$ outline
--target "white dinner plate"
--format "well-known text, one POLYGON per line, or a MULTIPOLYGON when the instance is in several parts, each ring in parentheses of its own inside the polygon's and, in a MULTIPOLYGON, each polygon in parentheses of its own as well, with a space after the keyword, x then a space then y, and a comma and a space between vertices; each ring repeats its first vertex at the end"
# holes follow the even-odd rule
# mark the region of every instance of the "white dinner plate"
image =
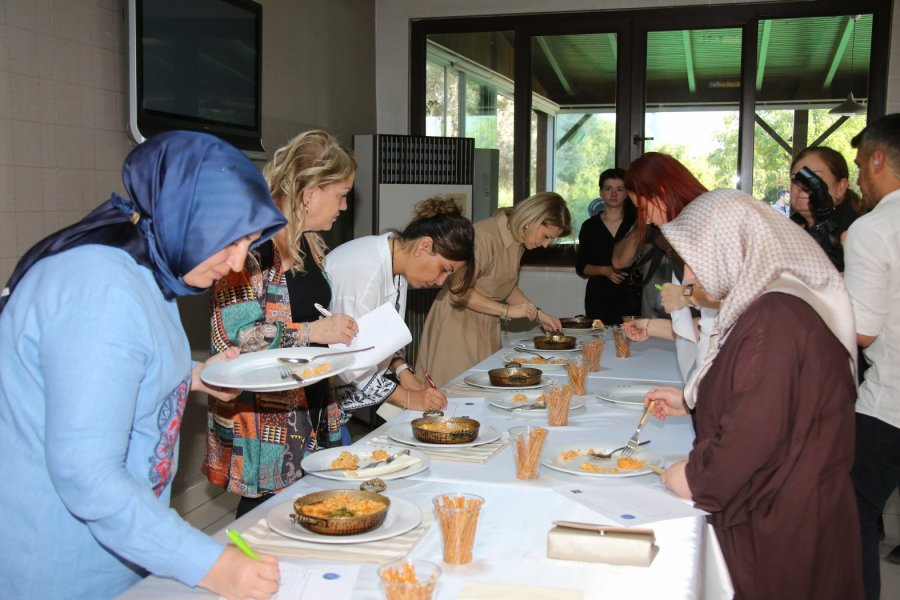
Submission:
POLYGON ((548 363, 542 362, 540 357, 523 352, 512 351, 502 355, 502 359, 504 363, 513 362, 517 362, 524 366, 537 368, 543 371, 553 371, 566 372, 566 355, 555 355, 550 351, 541 351, 541 354, 551 360, 561 360, 561 363, 548 363))
POLYGON ((283 378, 281 372, 282 363, 277 360, 281 357, 294 358, 306 358, 331 352, 330 348, 308 347, 294 347, 274 349, 245 353, 232 360, 221 360, 206 367, 200 372, 201 379, 208 385, 258 392, 279 391, 303 387, 340 373, 352 366, 355 360, 353 355, 343 355, 332 357, 322 357, 306 365, 297 365, 292 368, 301 376, 304 370, 327 364, 329 368, 321 373, 303 378, 304 382, 299 382, 290 377, 283 378))
POLYGON ((452 450, 458 448, 472 447, 493 442, 497 440, 501 437, 501 432, 490 426, 481 425, 476 439, 471 442, 454 444, 442 444, 428 443, 417 440, 414 436, 412 430, 412 425, 409 423, 401 423, 394 426, 388 430, 387 434, 390 439, 408 445, 432 449, 452 450))
POLYGON ((415 528, 421 523, 423 518, 421 509, 411 502, 394 496, 388 496, 391 501, 387 516, 381 526, 367 532, 359 534, 342 536, 332 536, 315 533, 293 523, 289 516, 294 513, 293 502, 286 502, 275 507, 270 511, 266 518, 268 526, 273 532, 289 538, 310 542, 328 544, 350 544, 376 541, 398 536, 415 528))
POLYGON ((546 377, 542 375, 540 383, 528 386, 495 386, 491 384, 489 376, 487 372, 480 372, 468 375, 463 378, 464 383, 476 387, 492 390, 507 391, 514 390, 535 389, 545 387, 554 384, 555 380, 546 377))
POLYGON ((596 396, 602 400, 618 404, 643 409, 643 398, 653 387, 658 387, 662 384, 636 383, 632 383, 606 388, 596 392, 596 396))
POLYGON ((521 349, 535 351, 541 354, 548 353, 573 353, 581 351, 581 342, 576 341, 574 348, 570 349, 555 349, 551 350, 547 349, 542 349, 536 348, 533 340, 523 341, 517 342, 514 346, 514 350, 523 350, 521 349))
MULTIPOLYGON (((331 463, 344 451, 351 451, 359 457, 359 466, 364 466, 374 460, 371 453, 377 449, 381 449, 391 454, 401 451, 399 447, 386 447, 362 448, 354 452, 352 447, 338 447, 326 449, 309 454, 301 460, 301 466, 305 473, 326 479, 350 482, 359 482, 363 479, 344 476, 344 471, 314 472, 318 470, 331 468, 331 463)), ((407 449, 411 457, 419 459, 419 463, 401 470, 377 476, 384 480, 392 480, 407 477, 422 472, 430 467, 430 458, 422 452, 407 449)))
POLYGON ((651 464, 663 467, 664 461, 663 456, 640 447, 632 457, 645 461, 645 466, 639 469, 598 472, 582 470, 581 465, 585 463, 606 469, 617 468, 618 454, 610 459, 591 459, 586 454, 592 449, 596 451, 607 451, 622 446, 624 442, 613 443, 609 442, 594 443, 587 441, 577 443, 568 443, 547 448, 542 454, 542 464, 550 469, 582 476, 608 478, 619 478, 639 476, 653 472, 646 465, 651 464), (575 451, 577 455, 568 460, 561 457, 562 453, 575 451))
MULTIPOLYGON (((529 391, 525 392, 508 393, 489 399, 489 404, 504 409, 508 410, 518 406, 534 403, 538 398, 543 396, 543 392, 539 391, 529 391), (524 395, 526 397, 526 401, 517 400, 516 397, 524 395)), ((517 416, 539 416, 546 417, 547 413, 547 408, 540 409, 539 408, 530 409, 516 410, 511 413, 517 416)), ((570 400, 569 409, 571 411, 585 406, 585 401, 584 397, 578 396, 573 396, 570 400)))

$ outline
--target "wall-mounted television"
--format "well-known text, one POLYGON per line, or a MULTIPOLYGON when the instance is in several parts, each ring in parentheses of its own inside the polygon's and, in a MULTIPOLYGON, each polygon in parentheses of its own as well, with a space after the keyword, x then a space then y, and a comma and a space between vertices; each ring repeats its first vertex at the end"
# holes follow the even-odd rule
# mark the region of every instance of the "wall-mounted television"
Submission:
POLYGON ((137 143, 159 132, 180 129, 208 132, 223 138, 254 158, 266 159, 261 142, 261 87, 262 5, 252 0, 128 0, 129 58, 129 133, 137 143))

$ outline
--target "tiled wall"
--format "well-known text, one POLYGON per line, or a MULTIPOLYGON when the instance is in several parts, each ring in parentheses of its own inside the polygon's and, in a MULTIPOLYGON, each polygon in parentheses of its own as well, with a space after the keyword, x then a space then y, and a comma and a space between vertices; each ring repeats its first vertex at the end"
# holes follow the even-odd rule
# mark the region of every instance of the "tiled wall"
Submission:
POLYGON ((122 191, 120 165, 132 145, 125 132, 125 111, 124 18, 119 0, 1 0, 0 5, 0 281, 6 282, 19 256, 42 237, 81 218, 90 209, 107 199, 112 191, 122 191))

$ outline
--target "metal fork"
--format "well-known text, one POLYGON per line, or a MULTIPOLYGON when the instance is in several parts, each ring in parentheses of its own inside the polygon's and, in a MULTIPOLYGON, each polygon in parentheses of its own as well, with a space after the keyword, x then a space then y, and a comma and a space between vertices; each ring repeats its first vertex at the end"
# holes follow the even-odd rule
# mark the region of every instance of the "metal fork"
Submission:
POLYGON ((633 455, 640 445, 639 440, 640 431, 647 420, 654 402, 650 400, 647 404, 637 427, 632 435, 627 442, 627 447, 622 452, 620 456, 624 457, 628 457, 633 455))
POLYGON ((529 349, 523 348, 519 348, 519 351, 534 355, 543 360, 549 361, 551 359, 535 351, 529 349))
MULTIPOLYGON (((588 455, 589 457, 597 459, 609 459, 614 455, 618 453, 622 452, 624 457, 624 451, 628 449, 627 445, 615 449, 608 452, 589 452, 588 455)), ((642 441, 637 445, 642 446, 650 443, 650 439, 646 441, 642 441)))
POLYGON ((293 378, 295 381, 302 382, 304 381, 302 377, 294 372, 292 369, 282 366, 284 367, 280 367, 280 375, 282 379, 293 378))

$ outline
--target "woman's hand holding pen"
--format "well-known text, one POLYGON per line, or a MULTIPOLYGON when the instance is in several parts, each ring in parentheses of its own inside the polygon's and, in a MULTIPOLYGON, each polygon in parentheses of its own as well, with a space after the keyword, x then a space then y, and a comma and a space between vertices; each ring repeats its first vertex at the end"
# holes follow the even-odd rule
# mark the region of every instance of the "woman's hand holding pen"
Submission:
POLYGON ((424 390, 422 395, 420 407, 416 409, 423 411, 438 409, 444 409, 447 405, 447 400, 446 395, 437 388, 427 371, 423 371, 424 376, 428 385, 424 390))
POLYGON ((277 558, 267 555, 259 555, 259 561, 246 556, 238 547, 228 545, 212 567, 200 581, 199 586, 230 600, 245 600, 249 598, 257 600, 266 600, 271 597, 278 591, 280 574, 277 558))
POLYGON ((338 313, 309 323, 310 331, 310 341, 316 343, 323 344, 342 343, 350 345, 358 333, 358 325, 355 319, 345 314, 338 313))

